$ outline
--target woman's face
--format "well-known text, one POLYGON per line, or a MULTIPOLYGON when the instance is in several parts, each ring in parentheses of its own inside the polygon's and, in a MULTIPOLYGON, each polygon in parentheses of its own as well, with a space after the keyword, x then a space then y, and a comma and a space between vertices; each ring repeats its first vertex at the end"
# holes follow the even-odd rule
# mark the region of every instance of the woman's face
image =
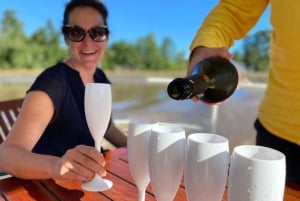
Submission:
MULTIPOLYGON (((66 42, 70 49, 71 53, 71 58, 72 64, 78 67, 91 68, 95 68, 103 57, 106 47, 107 43, 107 39, 101 42, 97 42, 92 39, 87 32, 85 37, 82 41, 78 42, 74 42, 69 39, 65 37, 66 42)), ((104 21, 102 16, 96 9, 89 7, 77 7, 72 10, 69 15, 69 20, 68 24, 74 26, 74 25, 78 26, 82 28, 86 31, 93 27, 98 26, 105 26, 104 21)))

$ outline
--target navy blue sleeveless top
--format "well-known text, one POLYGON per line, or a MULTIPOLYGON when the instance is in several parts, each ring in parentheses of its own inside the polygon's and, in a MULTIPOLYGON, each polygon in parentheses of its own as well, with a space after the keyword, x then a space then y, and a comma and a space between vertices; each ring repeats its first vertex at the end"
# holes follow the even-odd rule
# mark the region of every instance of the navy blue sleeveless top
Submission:
MULTIPOLYGON (((84 94, 85 88, 78 71, 75 71, 64 63, 60 63, 48 68, 39 75, 28 91, 40 90, 48 94, 54 105, 54 115, 41 137, 31 152, 50 155, 61 156, 69 149, 73 148, 78 145, 82 144, 90 146, 94 146, 94 141, 91 135, 86 122, 84 110, 84 94)), ((102 70, 97 67, 94 77, 95 82, 102 83, 110 83, 110 82, 102 70)))

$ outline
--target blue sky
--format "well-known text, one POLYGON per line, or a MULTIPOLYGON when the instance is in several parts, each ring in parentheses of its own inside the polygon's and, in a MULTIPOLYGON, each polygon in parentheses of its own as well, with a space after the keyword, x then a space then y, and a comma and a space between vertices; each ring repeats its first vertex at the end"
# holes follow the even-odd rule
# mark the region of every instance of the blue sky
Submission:
MULTIPOLYGON (((137 38, 145 36, 150 33, 154 33, 158 43, 160 43, 164 37, 170 37, 174 42, 177 51, 184 51, 188 56, 189 50, 189 46, 199 26, 207 14, 219 0, 192 0, 188 1, 176 0, 169 1, 165 0, 129 0, 125 1, 115 0, 103 0, 109 11, 109 17, 108 21, 111 33, 110 40, 112 42, 120 40, 125 40, 129 42, 135 42, 137 38)), ((28 0, 24 1, 20 0, 0 0, 0 18, 2 18, 4 10, 9 9, 15 9, 17 18, 23 23, 25 33, 30 34, 39 27, 44 26, 47 19, 51 20, 56 28, 60 29, 64 7, 67 0, 28 0)), ((269 10, 267 10, 258 23, 250 33, 260 30, 270 29, 269 18, 269 10)), ((237 41, 232 49, 240 47, 241 42, 237 41)))

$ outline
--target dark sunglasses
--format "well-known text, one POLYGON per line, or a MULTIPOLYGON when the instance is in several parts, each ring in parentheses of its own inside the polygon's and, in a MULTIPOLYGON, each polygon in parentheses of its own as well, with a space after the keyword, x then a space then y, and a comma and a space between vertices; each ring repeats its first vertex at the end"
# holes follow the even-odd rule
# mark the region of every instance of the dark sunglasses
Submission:
POLYGON ((62 29, 63 34, 70 40, 74 42, 79 42, 83 40, 87 34, 91 37, 91 39, 97 42, 102 42, 106 40, 108 36, 109 32, 108 27, 106 26, 97 26, 93 27, 86 31, 82 28, 80 26, 72 25, 64 25, 62 29))

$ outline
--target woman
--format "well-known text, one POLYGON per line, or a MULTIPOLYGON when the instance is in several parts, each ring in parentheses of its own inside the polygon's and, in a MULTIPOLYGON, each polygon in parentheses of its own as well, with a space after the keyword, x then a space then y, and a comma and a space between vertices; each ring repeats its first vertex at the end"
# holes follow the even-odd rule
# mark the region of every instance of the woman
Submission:
MULTIPOLYGON (((0 147, 0 171, 2 171, 24 179, 70 179, 84 181, 88 181, 97 173, 103 176, 105 175, 105 171, 104 167, 105 163, 103 156, 94 147, 94 143, 85 120, 84 109, 84 92, 86 83, 95 82, 110 83, 103 71, 97 67, 103 56, 105 51, 108 39, 109 33, 107 26, 107 17, 108 13, 105 7, 100 1, 94 0, 73 0, 66 5, 64 16, 62 31, 64 35, 65 41, 70 50, 70 57, 63 62, 50 67, 40 74, 28 91, 18 118, 13 127, 7 139, 0 147)), ((126 146, 126 137, 115 125, 111 119, 105 137, 117 146, 126 146)))

